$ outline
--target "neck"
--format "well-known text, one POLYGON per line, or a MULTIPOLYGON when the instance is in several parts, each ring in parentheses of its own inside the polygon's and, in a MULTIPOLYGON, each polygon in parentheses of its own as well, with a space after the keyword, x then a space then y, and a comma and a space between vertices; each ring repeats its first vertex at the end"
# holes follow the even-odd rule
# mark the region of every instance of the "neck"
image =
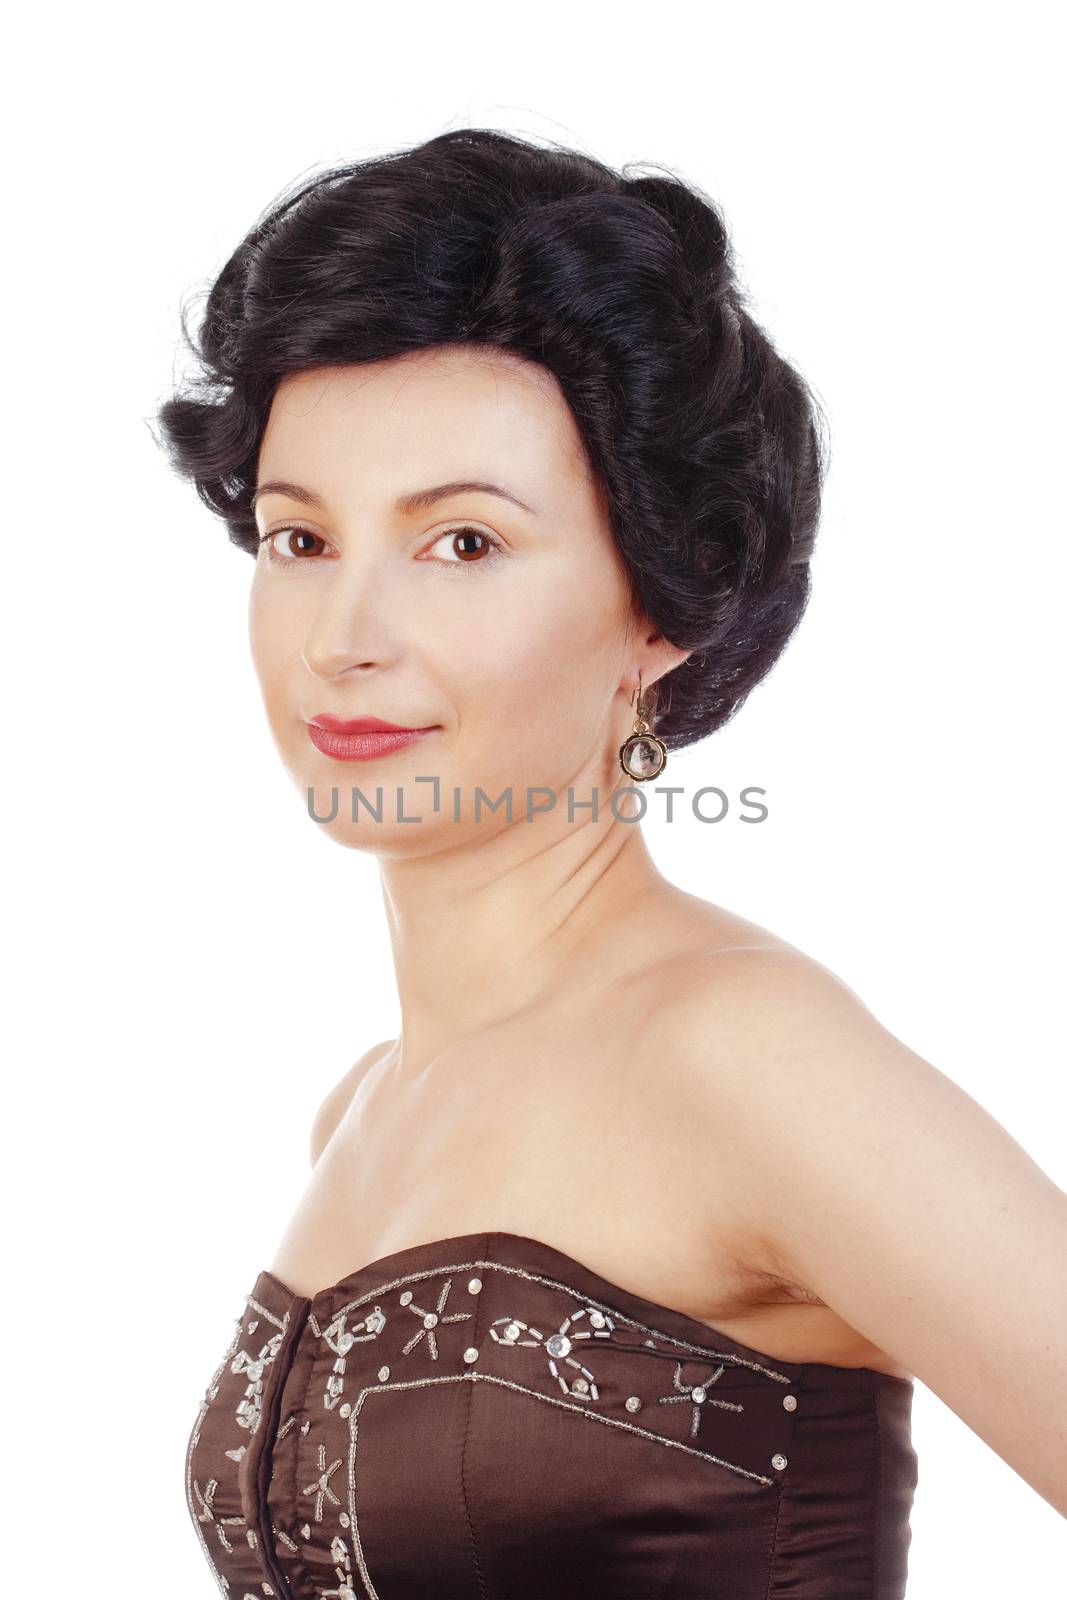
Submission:
POLYGON ((639 934, 650 902, 674 891, 654 866, 638 822, 618 821, 603 801, 598 822, 579 810, 581 821, 568 822, 565 800, 530 823, 521 817, 489 837, 473 840, 467 833, 455 848, 419 858, 382 860, 381 877, 393 952, 402 1023, 400 1041, 401 1071, 417 1073, 439 1052, 462 1039, 517 1017, 550 993, 582 989, 600 977, 639 964, 642 954, 639 934))

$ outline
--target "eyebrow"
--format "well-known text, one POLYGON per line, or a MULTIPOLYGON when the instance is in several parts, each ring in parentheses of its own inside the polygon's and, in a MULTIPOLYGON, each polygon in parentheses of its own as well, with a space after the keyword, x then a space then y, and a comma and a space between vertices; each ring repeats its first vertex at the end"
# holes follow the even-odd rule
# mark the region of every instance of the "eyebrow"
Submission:
MULTIPOLYGON (((402 495, 396 500, 396 509, 403 514, 411 514, 425 509, 440 500, 463 493, 475 492, 495 495, 512 503, 532 515, 538 515, 530 506, 509 491, 489 481, 477 480, 459 480, 402 495)), ((268 494, 282 495, 321 510, 326 510, 325 502, 312 491, 298 484, 282 480, 269 480, 257 486, 252 496, 251 505, 254 510, 260 498, 268 494)))

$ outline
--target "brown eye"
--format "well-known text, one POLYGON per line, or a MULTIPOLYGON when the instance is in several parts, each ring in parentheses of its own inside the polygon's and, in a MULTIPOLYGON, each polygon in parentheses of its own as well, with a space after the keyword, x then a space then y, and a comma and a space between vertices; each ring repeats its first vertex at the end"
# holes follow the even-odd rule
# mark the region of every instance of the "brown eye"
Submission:
POLYGON ((318 552, 308 547, 315 542, 323 543, 320 537, 309 530, 294 526, 278 528, 265 536, 260 542, 266 545, 268 557, 280 560, 300 560, 318 552), (290 541, 289 550, 279 548, 275 541, 286 538, 290 541))
POLYGON ((434 543, 432 549, 443 545, 446 553, 436 558, 448 565, 475 564, 486 564, 492 561, 501 548, 500 543, 484 531, 473 527, 465 526, 446 531, 434 543))

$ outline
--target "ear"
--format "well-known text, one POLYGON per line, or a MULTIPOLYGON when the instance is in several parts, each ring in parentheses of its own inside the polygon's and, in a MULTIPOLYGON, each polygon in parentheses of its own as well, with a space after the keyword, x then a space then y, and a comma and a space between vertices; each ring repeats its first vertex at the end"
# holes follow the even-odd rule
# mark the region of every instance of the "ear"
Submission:
POLYGON ((647 689, 682 664, 694 652, 672 645, 661 633, 650 631, 639 639, 635 647, 631 670, 633 688, 637 686, 639 672, 642 685, 647 689))

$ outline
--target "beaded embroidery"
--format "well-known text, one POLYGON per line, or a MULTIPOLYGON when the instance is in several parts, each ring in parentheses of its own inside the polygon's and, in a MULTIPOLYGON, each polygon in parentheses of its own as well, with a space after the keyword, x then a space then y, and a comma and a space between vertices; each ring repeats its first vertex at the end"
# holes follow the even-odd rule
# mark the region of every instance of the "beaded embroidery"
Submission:
POLYGON ((682 1364, 677 1362, 673 1382, 678 1393, 670 1395, 658 1397, 658 1404, 668 1404, 689 1400, 693 1406, 690 1430, 690 1437, 696 1438, 700 1422, 700 1408, 705 1403, 736 1411, 744 1409, 740 1404, 714 1398, 708 1402, 706 1390, 722 1376, 725 1369, 721 1364, 709 1379, 705 1379, 699 1384, 683 1385, 681 1381, 682 1364))
MULTIPOLYGON (((194 1454, 199 1445, 202 1425, 211 1403, 218 1397, 220 1380, 240 1340, 243 1329, 243 1317, 237 1317, 235 1324, 235 1330, 230 1344, 207 1386, 189 1441, 186 1454, 186 1498, 191 1518, 210 1570, 223 1594, 228 1592, 228 1580, 218 1571, 205 1538, 203 1524, 216 1521, 212 1502, 217 1488, 217 1480, 211 1479, 206 1492, 202 1492, 192 1474, 192 1463, 194 1454), (199 1502, 199 1510, 194 1499, 199 1502)), ((223 1550, 232 1554, 232 1548, 220 1519, 216 1524, 216 1531, 223 1550)))
POLYGON ((470 1312, 459 1312, 446 1316, 442 1315, 451 1287, 451 1277, 445 1281, 439 1295, 435 1311, 426 1311, 414 1304, 411 1290, 401 1293, 400 1303, 421 1320, 422 1326, 403 1348, 402 1354, 407 1356, 426 1336, 431 1359, 438 1360, 438 1349, 434 1330, 438 1325, 467 1320, 472 1316, 470 1312))
POLYGON ((323 1399, 324 1406, 330 1410, 336 1405, 343 1391, 346 1357, 354 1344, 376 1338, 384 1327, 386 1319, 377 1305, 364 1319, 354 1325, 355 1330, 366 1329, 366 1333, 346 1329, 347 1315, 342 1314, 334 1319, 321 1335, 336 1357, 323 1399))
POLYGON ((333 1474, 342 1464, 340 1456, 327 1467, 326 1460, 326 1447, 321 1442, 318 1447, 318 1459, 319 1475, 317 1479, 303 1489, 304 1495, 315 1494, 315 1522, 321 1522, 324 1500, 328 1499, 333 1505, 339 1505, 340 1501, 331 1488, 330 1481, 333 1474))
MULTIPOLYGON (((246 1303, 278 1329, 261 1348, 258 1357, 253 1358, 246 1350, 238 1349, 231 1362, 231 1371, 236 1374, 247 1373, 249 1381, 245 1393, 235 1409, 239 1425, 254 1433, 258 1427, 262 1408, 262 1397, 266 1370, 275 1360, 289 1322, 288 1313, 280 1320, 250 1296, 246 1303)), ((258 1318, 249 1321, 246 1332, 253 1334, 259 1326, 258 1318)), ((239 1319, 238 1327, 240 1332, 241 1324, 239 1319)))
MULTIPOLYGON (((716 1351, 661 1332, 592 1299, 566 1283, 504 1262, 480 1260, 416 1271, 382 1284, 342 1306, 324 1328, 309 1310, 305 1330, 330 1357, 318 1427, 326 1426, 323 1413, 335 1410, 348 1426, 346 1481, 339 1475, 346 1459, 322 1439, 314 1441, 314 1476, 293 1486, 308 1509, 294 1534, 272 1526, 276 1552, 296 1554, 325 1521, 336 1586, 315 1590, 315 1600, 362 1600, 353 1587, 353 1559, 369 1600, 377 1600, 360 1541, 356 1512, 359 1420, 366 1397, 456 1382, 485 1382, 680 1451, 761 1485, 774 1485, 774 1477, 726 1459, 698 1441, 706 1407, 742 1414, 745 1405, 710 1393, 730 1367, 746 1369, 785 1387, 793 1380, 768 1365, 733 1352, 716 1351), (520 1282, 543 1285, 568 1298, 572 1304, 548 1331, 516 1314, 494 1316, 487 1329, 493 1347, 521 1362, 513 1378, 475 1368, 481 1354, 475 1345, 439 1339, 439 1329, 472 1320, 472 1311, 447 1310, 456 1276, 473 1268, 508 1274, 520 1282), (352 1401, 344 1399, 347 1360, 357 1344, 379 1344, 391 1328, 391 1361, 446 1362, 463 1368, 432 1376, 408 1376, 375 1358, 352 1401), (608 1355, 673 1362, 670 1393, 654 1381, 644 1395, 608 1389, 611 1400, 604 1402, 604 1363, 608 1355), (650 1422, 662 1406, 689 1405, 688 1442, 624 1418, 646 1409, 650 1422), (410 1285, 425 1284, 430 1310, 410 1285), (410 1338, 404 1337, 410 1316, 419 1324, 410 1338), (329 1532, 330 1518, 351 1539, 329 1532), (553 1392, 531 1386, 541 1375, 553 1392), (605 1403, 623 1415, 606 1414, 605 1403), (433 1279, 442 1280, 434 1298, 433 1279)), ((266 1383, 290 1327, 290 1312, 279 1318, 250 1297, 246 1304, 276 1329, 255 1355, 238 1347, 243 1335, 255 1333, 258 1321, 238 1322, 234 1338, 206 1393, 189 1447, 188 1500, 201 1543, 224 1594, 238 1600, 213 1562, 204 1534, 205 1524, 214 1526, 220 1550, 230 1554, 244 1517, 219 1518, 213 1510, 218 1481, 193 1479, 191 1465, 205 1411, 219 1393, 219 1380, 225 1369, 247 1378, 247 1387, 234 1412, 235 1423, 253 1436, 262 1418, 266 1383)), ((290 1412, 262 1448, 272 1450, 298 1425, 299 1437, 306 1437, 312 1425, 311 1413, 290 1412)), ((238 1467, 247 1445, 240 1444, 223 1452, 238 1467)), ((768 1463, 777 1472, 787 1465, 786 1455, 777 1450, 768 1463)), ((472 1276, 465 1286, 471 1296, 480 1293, 484 1280, 472 1276)), ((795 1410, 797 1398, 789 1393, 781 1403, 785 1414, 795 1410)), ((269 1570, 265 1568, 260 1592, 270 1595, 269 1570)), ((249 1548, 256 1549, 254 1529, 244 1529, 249 1548)), ((627 1388, 634 1386, 637 1374, 627 1371, 627 1388)), ((788 1435, 788 1416, 783 1415, 783 1441, 788 1435)))
POLYGON ((541 1346, 549 1356, 548 1367, 564 1394, 589 1395, 595 1400, 600 1399, 593 1373, 569 1352, 577 1341, 610 1337, 614 1326, 610 1318, 596 1308, 583 1307, 563 1320, 558 1330, 547 1337, 518 1318, 503 1317, 495 1319, 489 1330, 492 1338, 505 1347, 541 1346), (580 1376, 569 1383, 556 1364, 560 1360, 579 1371, 580 1376), (581 1329, 576 1325, 587 1315, 591 1326, 581 1329), (523 1331, 529 1333, 529 1338, 519 1337, 523 1331), (502 1325, 502 1332, 496 1331, 502 1325))

